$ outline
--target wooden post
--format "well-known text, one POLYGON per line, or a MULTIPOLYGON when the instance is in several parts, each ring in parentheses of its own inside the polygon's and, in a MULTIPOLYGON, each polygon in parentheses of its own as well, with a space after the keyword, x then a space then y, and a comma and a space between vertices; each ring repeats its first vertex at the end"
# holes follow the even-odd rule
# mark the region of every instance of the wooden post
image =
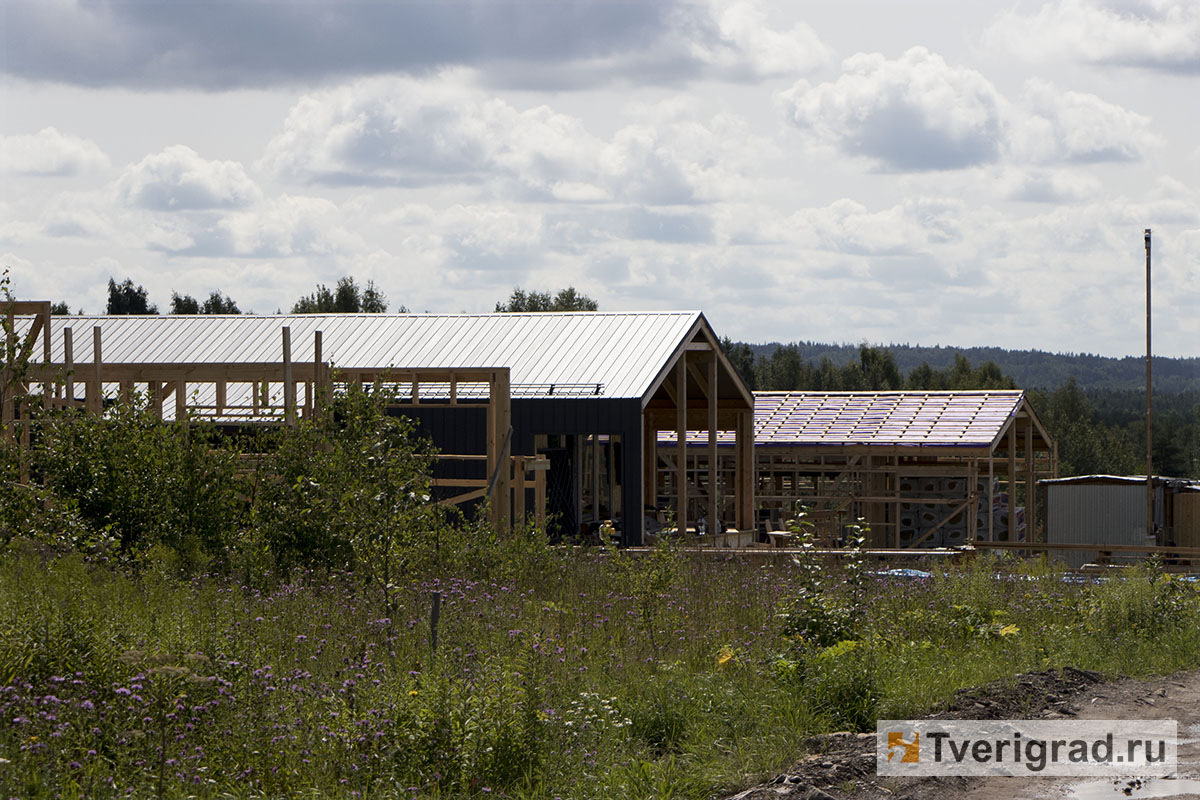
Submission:
POLYGON ((1033 444, 1033 428, 1032 419, 1026 418, 1024 435, 1026 481, 1025 498, 1025 508, 1026 540, 1030 542, 1036 541, 1037 518, 1036 478, 1034 465, 1033 444))
POLYGON ((994 519, 995 499, 995 477, 994 473, 995 459, 995 450, 990 450, 988 457, 988 505, 987 510, 988 526, 988 541, 995 541, 994 519))
POLYGON ((216 381, 215 392, 215 416, 219 417, 223 416, 227 400, 227 382, 223 380, 216 381))
POLYGON ((514 520, 519 524, 524 524, 526 512, 525 492, 526 488, 526 456, 512 456, 511 460, 514 476, 513 494, 514 498, 513 514, 514 520))
POLYGON ((128 406, 133 402, 134 382, 130 380, 123 380, 120 382, 119 395, 119 399, 121 403, 128 406))
POLYGON ((739 509, 737 524, 739 530, 747 531, 754 529, 755 502, 754 497, 756 484, 754 438, 754 409, 737 412, 735 437, 736 459, 735 468, 737 484, 736 495, 739 509))
POLYGON ((499 470, 499 476, 496 483, 493 504, 497 520, 503 531, 511 530, 511 470, 507 468, 512 447, 505 449, 505 443, 509 441, 511 428, 511 400, 509 370, 505 368, 494 372, 490 388, 490 405, 495 408, 496 426, 496 458, 502 460, 505 467, 499 470))
POLYGON ((323 332, 319 330, 314 332, 314 377, 310 389, 310 395, 315 389, 315 396, 311 398, 311 406, 314 416, 320 418, 324 405, 329 399, 325 394, 325 383, 323 353, 323 332))
POLYGON ((675 372, 677 454, 676 459, 676 529, 681 536, 686 535, 688 514, 687 505, 688 498, 687 481, 687 390, 686 351, 680 355, 675 372))
POLYGON ((189 423, 187 408, 187 382, 182 379, 177 382, 175 389, 175 422, 187 427, 189 423))
POLYGON ((599 434, 593 433, 591 436, 590 459, 592 467, 591 474, 591 484, 593 519, 597 523, 601 522, 600 505, 600 472, 601 464, 599 438, 599 434))
POLYGON ((87 402, 92 413, 99 414, 103 412, 102 383, 102 363, 101 330, 100 326, 93 326, 93 375, 87 387, 87 402))
POLYGON ((64 359, 66 407, 74 407, 74 373, 73 350, 73 332, 72 327, 68 326, 64 328, 64 359))
POLYGON ((657 507, 657 425, 653 422, 652 415, 649 411, 643 410, 642 414, 643 426, 643 464, 642 468, 643 490, 643 506, 657 507))
POLYGON ((1017 441, 1016 430, 1017 422, 1014 418, 1008 432, 1008 478, 1007 482, 1008 496, 1008 525, 1006 539, 1010 541, 1015 541, 1016 527, 1016 520, 1015 516, 1017 483, 1016 478, 1016 445, 1017 441))
POLYGON ((294 426, 296 422, 296 387, 293 379, 291 349, 290 326, 282 326, 282 343, 285 419, 285 423, 289 426, 294 426))
MULTIPOLYGON (((720 533, 719 516, 719 477, 717 444, 718 406, 717 390, 718 386, 718 363, 715 351, 710 356, 707 364, 708 400, 708 457, 709 461, 708 476, 708 529, 714 534, 720 533)), ((734 527, 734 520, 730 520, 730 527, 734 527)))
POLYGON ((538 456, 535 460, 535 482, 534 486, 535 502, 535 520, 539 531, 545 531, 546 515, 546 476, 549 466, 548 459, 544 456, 538 456))

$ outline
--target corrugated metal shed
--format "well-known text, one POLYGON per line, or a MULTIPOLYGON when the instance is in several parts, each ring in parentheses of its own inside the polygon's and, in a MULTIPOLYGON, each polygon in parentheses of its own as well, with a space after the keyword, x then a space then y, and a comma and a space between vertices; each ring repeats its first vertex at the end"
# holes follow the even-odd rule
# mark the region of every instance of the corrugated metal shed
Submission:
MULTIPOLYGON (((850 445, 985 447, 993 445, 1009 421, 1016 416, 1025 395, 1019 390, 912 392, 755 392, 755 447, 774 446, 850 445)), ((707 443, 706 434, 689 434, 689 445, 707 443)), ((672 444, 676 439, 670 432, 661 432, 659 444, 672 444)), ((718 444, 732 445, 733 433, 721 432, 718 444)))
POLYGON ((278 362, 281 358, 281 327, 290 326, 293 362, 313 361, 313 333, 323 332, 323 359, 344 368, 434 368, 509 367, 515 396, 522 395, 521 386, 599 384, 604 398, 641 398, 651 387, 658 372, 702 318, 699 311, 680 312, 483 314, 479 315, 361 314, 300 315, 56 316, 52 318, 52 361, 63 362, 63 328, 72 326, 75 364, 93 361, 92 327, 101 327, 103 361, 107 363, 229 363, 278 362))

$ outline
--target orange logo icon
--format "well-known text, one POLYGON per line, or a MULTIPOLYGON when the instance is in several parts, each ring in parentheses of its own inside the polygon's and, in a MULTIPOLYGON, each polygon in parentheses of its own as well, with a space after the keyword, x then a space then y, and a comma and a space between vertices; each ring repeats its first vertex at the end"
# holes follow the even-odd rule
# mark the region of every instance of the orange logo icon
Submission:
POLYGON ((919 763, 919 733, 913 732, 911 741, 905 741, 903 732, 889 731, 887 740, 888 752, 887 761, 891 762, 896 755, 901 752, 900 763, 919 763))

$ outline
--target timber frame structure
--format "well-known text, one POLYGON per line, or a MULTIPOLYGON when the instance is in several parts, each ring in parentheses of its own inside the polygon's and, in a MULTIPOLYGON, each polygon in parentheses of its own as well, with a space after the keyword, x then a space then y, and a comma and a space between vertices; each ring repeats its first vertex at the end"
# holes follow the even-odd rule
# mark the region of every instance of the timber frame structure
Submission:
MULTIPOLYGON (((960 392, 756 392, 755 488, 760 529, 779 530, 801 504, 823 540, 840 540, 846 527, 860 519, 870 528, 870 545, 882 548, 966 545, 974 541, 1044 540, 1037 481, 1057 476, 1055 446, 1021 391, 960 392)), ((694 436, 689 439, 687 479, 708 469, 711 457, 694 436)), ((674 464, 660 464, 659 485, 670 492, 678 479, 674 464)), ((721 471, 729 472, 732 462, 727 445, 718 457, 721 471)), ((673 437, 660 443, 670 451, 677 440, 673 437)))
POLYGON ((613 520, 625 545, 641 545, 648 517, 666 505, 684 531, 700 516, 720 517, 719 504, 733 504, 725 519, 749 531, 754 525, 753 398, 733 369, 700 311, 501 314, 343 314, 147 316, 51 316, 49 302, 10 302, 7 309, 9 361, 21 367, 4 375, 4 426, 28 443, 34 404, 102 413, 107 404, 142 395, 160 417, 181 422, 203 418, 228 427, 290 425, 328 413, 328 399, 339 386, 366 382, 393 385, 404 400, 395 412, 410 417, 442 453, 435 466, 435 499, 448 503, 473 503, 488 497, 495 522, 506 527, 530 510, 564 536, 595 532, 605 520, 613 520), (729 437, 736 450, 733 478, 725 482, 717 469, 665 499, 657 492, 658 433, 665 430, 703 432, 713 453, 718 434, 729 437))
POLYGON ((485 478, 437 477, 437 466, 432 484, 441 505, 458 505, 487 498, 492 522, 506 529, 525 518, 528 491, 533 493, 531 509, 538 524, 545 524, 545 460, 534 456, 513 456, 509 368, 337 368, 323 359, 323 332, 313 333, 313 361, 293 361, 290 326, 280 326, 280 360, 276 362, 104 362, 102 327, 92 326, 91 359, 80 363, 74 360, 74 327, 62 327, 62 361, 53 362, 49 302, 7 302, 7 366, 0 381, 3 430, 28 448, 35 415, 33 405, 54 409, 76 408, 98 415, 113 401, 129 402, 140 392, 159 419, 172 419, 187 427, 193 420, 206 420, 224 428, 294 426, 301 419, 313 419, 329 411, 329 400, 336 391, 368 385, 395 389, 389 413, 404 414, 416 408, 437 412, 482 411, 487 422, 483 454, 435 453, 436 464, 456 461, 481 462, 485 478), (16 317, 32 315, 33 319, 23 336, 16 335, 16 317), (33 359, 33 346, 42 339, 41 359, 33 359))

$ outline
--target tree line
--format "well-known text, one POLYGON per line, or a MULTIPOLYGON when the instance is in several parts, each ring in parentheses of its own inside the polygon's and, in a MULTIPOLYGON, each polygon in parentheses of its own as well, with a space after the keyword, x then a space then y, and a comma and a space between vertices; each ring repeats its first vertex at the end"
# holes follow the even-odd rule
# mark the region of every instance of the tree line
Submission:
MULTIPOLYGON (((939 369, 924 361, 904 370, 890 348, 859 345, 854 356, 835 361, 833 353, 808 343, 778 344, 771 349, 723 339, 721 347, 749 389, 761 391, 920 391, 1025 389, 1032 406, 1058 447, 1060 474, 1145 474, 1145 398, 1144 391, 1087 386, 1072 376, 1048 389, 1022 386, 993 360, 974 366, 962 352, 954 353, 952 363, 939 369)), ((1152 459, 1155 475, 1200 479, 1200 390, 1155 392, 1152 426, 1152 459)))
MULTIPOLYGON (((313 292, 298 299, 291 307, 291 313, 387 313, 388 301, 382 291, 369 279, 365 286, 360 286, 351 275, 337 280, 333 288, 319 283, 313 292)), ((495 303, 495 313, 587 311, 598 311, 598 302, 570 286, 555 293, 525 290, 517 285, 506 300, 495 303)), ((119 283, 111 276, 108 283, 108 296, 105 313, 109 315, 155 315, 160 313, 158 306, 150 301, 149 292, 141 285, 135 285, 130 277, 119 283)), ((215 289, 202 301, 191 295, 172 292, 169 314, 179 315, 198 314, 242 314, 237 302, 215 289)), ((53 302, 50 313, 57 315, 67 315, 71 313, 66 302, 53 302)), ((408 313, 409 309, 401 304, 396 313, 408 313)))

